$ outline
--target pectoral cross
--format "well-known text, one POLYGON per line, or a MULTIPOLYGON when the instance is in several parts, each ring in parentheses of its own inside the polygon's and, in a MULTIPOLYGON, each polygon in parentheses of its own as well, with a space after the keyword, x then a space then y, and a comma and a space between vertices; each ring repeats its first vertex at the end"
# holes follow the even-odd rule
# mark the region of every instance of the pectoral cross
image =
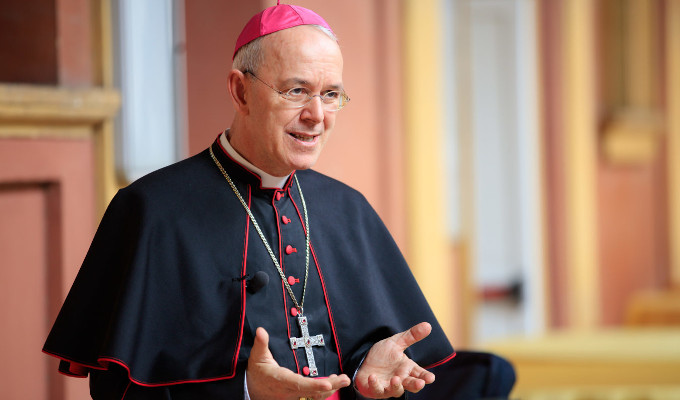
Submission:
POLYGON ((318 370, 316 366, 312 348, 312 346, 325 346, 323 335, 319 334, 312 337, 309 335, 307 318, 303 315, 299 315, 297 319, 303 336, 299 338, 293 337, 289 338, 291 347, 293 350, 304 347, 306 355, 310 376, 318 376, 318 370))

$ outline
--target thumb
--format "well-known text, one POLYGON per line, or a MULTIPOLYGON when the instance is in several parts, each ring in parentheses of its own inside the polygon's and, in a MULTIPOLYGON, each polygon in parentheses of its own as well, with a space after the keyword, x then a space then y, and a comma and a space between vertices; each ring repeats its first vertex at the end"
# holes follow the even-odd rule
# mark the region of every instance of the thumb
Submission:
POLYGON ((431 332, 432 328, 430 324, 426 322, 422 322, 403 332, 397 334, 393 336, 399 346, 404 350, 412 345, 428 336, 431 332))
POLYGON ((257 362, 270 362, 274 361, 273 356, 268 347, 269 336, 265 329, 259 326, 256 331, 255 339, 250 354, 249 358, 257 362))

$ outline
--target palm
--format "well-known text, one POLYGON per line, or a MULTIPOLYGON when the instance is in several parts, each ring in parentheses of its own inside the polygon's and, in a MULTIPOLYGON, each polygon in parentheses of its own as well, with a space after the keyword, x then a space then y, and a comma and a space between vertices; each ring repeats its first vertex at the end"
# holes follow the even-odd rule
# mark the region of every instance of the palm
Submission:
POLYGON ((420 391, 425 385, 434 382, 434 375, 418 365, 404 354, 405 349, 428 336, 431 331, 431 326, 427 323, 421 323, 408 330, 392 336, 377 343, 370 350, 357 374, 356 385, 361 395, 370 398, 384 398, 401 396, 405 391, 414 392, 420 391))
POLYGON ((345 375, 331 375, 325 378, 315 379, 301 376, 289 370, 278 365, 268 348, 268 335, 263 328, 257 328, 256 337, 248 362, 247 373, 247 382, 249 395, 252 400, 281 400, 298 399, 302 397, 310 397, 320 399, 325 399, 341 388, 349 385, 351 380, 345 375))

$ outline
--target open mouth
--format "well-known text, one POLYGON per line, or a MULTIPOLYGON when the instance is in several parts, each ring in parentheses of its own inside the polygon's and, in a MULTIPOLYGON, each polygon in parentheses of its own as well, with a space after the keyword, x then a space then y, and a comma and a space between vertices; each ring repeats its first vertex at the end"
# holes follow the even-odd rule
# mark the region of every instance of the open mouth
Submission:
POLYGON ((289 132, 288 134, 299 141, 306 142, 310 143, 315 141, 318 136, 316 135, 303 135, 292 133, 289 132))

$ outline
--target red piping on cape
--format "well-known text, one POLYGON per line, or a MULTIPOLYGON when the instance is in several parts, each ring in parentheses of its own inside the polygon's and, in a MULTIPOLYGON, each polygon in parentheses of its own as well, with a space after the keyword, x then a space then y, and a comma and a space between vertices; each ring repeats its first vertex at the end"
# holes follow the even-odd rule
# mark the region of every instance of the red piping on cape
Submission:
POLYGON ((429 365, 423 368, 428 369, 430 369, 435 367, 446 363, 453 359, 456 355, 457 353, 454 351, 452 354, 440 361, 430 365, 429 365))
MULTIPOLYGON (((183 380, 155 383, 151 383, 143 382, 133 378, 130 373, 130 369, 126 363, 120 360, 110 357, 99 357, 97 361, 99 365, 96 366, 78 362, 72 360, 47 351, 43 350, 44 353, 70 363, 74 363, 91 369, 100 370, 107 370, 109 366, 104 363, 114 363, 126 369, 130 381, 138 385, 146 387, 154 387, 165 386, 189 383, 200 383, 217 381, 221 380, 230 379, 235 376, 235 371, 231 375, 195 380, 183 380)), ((72 377, 85 378, 88 376, 78 375, 71 375, 60 370, 59 372, 64 375, 72 377)))
MULTIPOLYGON (((232 374, 219 377, 196 380, 185 380, 157 383, 149 383, 140 381, 135 379, 131 376, 130 369, 127 364, 121 360, 108 357, 100 357, 97 360, 100 365, 90 365, 86 363, 75 361, 60 355, 43 350, 44 353, 75 365, 90 369, 103 370, 108 369, 108 366, 103 364, 103 362, 112 362, 121 366, 126 369, 130 381, 138 385, 148 387, 153 387, 189 383, 193 383, 208 382, 233 378, 236 374, 236 366, 242 341, 246 306, 246 283, 244 279, 241 285, 241 310, 239 326, 239 335, 232 362, 232 374)), ((248 245, 248 237, 250 222, 249 218, 246 218, 244 241, 244 248, 242 268, 242 276, 245 275, 246 269, 248 245)), ((59 370, 60 374, 73 377, 86 378, 88 373, 69 373, 65 371, 59 370)), ((248 195, 248 206, 251 202, 250 185, 248 185, 249 190, 248 195)), ((220 144, 223 153, 233 161, 239 163, 229 156, 220 144)), ((245 171, 250 171, 244 167, 245 171)))
POLYGON ((122 398, 121 396, 121 400, 124 400, 126 395, 132 384, 132 381, 129 381, 127 386, 124 392, 122 398))
MULTIPOLYGON (((223 154, 246 171, 258 179, 259 183, 259 189, 268 190, 278 189, 280 188, 266 188, 262 186, 262 181, 260 176, 256 173, 252 171, 246 166, 241 163, 230 155, 222 145, 219 139, 222 134, 226 135, 226 131, 219 134, 217 138, 216 142, 221 150, 222 150, 223 154)), ((283 188, 280 190, 287 190, 292 184, 292 178, 296 171, 294 169, 291 173, 283 188)))
MULTIPOLYGON (((235 375, 237 363, 242 341, 246 308, 246 280, 242 280, 241 295, 242 303, 239 327, 239 337, 237 343, 237 347, 232 360, 233 370, 233 375, 235 375)), ((243 259, 241 276, 246 276, 246 270, 248 251, 248 239, 250 223, 250 219, 246 218, 244 241, 243 259)), ((251 200, 251 193, 248 189, 248 205, 250 208, 251 200)))
MULTIPOLYGON (((101 365, 91 365, 82 362, 78 362, 61 355, 47 351, 43 349, 42 351, 43 353, 56 358, 60 360, 68 362, 88 369, 105 370, 108 368, 101 365)), ((58 372, 66 376, 80 378, 86 378, 88 374, 84 374, 84 375, 71 372, 66 372, 59 369, 58 372)))
MULTIPOLYGON (((240 350, 243 332, 246 302, 245 287, 246 284, 244 280, 241 287, 242 300, 242 304, 239 339, 233 360, 233 370, 231 375, 195 380, 183 380, 155 383, 149 383, 140 381, 135 379, 131 376, 129 367, 121 360, 109 357, 99 357, 97 361, 99 365, 91 365, 87 363, 79 362, 49 351, 42 350, 43 353, 64 361, 80 366, 91 369, 100 370, 104 370, 108 369, 108 365, 103 364, 112 362, 126 369, 130 381, 138 385, 146 387, 154 387, 165 386, 189 383, 198 383, 211 382, 233 378, 236 374, 236 364, 240 350)), ((317 268, 321 282, 335 343, 338 353, 340 370, 342 373, 342 364, 341 349, 337 339, 337 335, 333 318, 332 312, 319 262, 312 246, 310 242, 310 250, 317 268)), ((244 243, 244 254, 242 272, 244 276, 246 269, 249 227, 250 223, 249 217, 246 221, 246 229, 244 243)), ((429 369, 443 364, 456 357, 455 351, 447 358, 423 368, 429 369)), ((244 166, 230 156, 217 140, 218 145, 226 156, 252 174, 259 178, 258 175, 251 172, 244 166)), ((85 378, 88 376, 75 373, 70 374, 63 371, 59 370, 60 373, 67 376, 81 378, 85 378)), ((290 196, 299 218, 302 222, 302 217, 293 197, 290 196)), ((249 190, 248 195, 248 204, 250 208, 251 199, 250 185, 248 185, 249 190)), ((289 179, 284 190, 289 190, 291 179, 289 179)), ((285 291, 284 293, 284 306, 286 303, 285 291)), ((277 215, 277 229, 279 228, 278 217, 277 215)), ((288 314, 286 310, 286 317, 288 321, 288 314)), ((303 224, 303 230, 306 230, 303 224)))
POLYGON ((235 376, 235 370, 231 375, 227 376, 218 377, 202 379, 190 380, 183 380, 173 381, 158 383, 152 383, 142 382, 137 380, 132 377, 129 368, 123 361, 112 358, 107 358, 103 357, 98 359, 98 362, 106 361, 107 362, 112 362, 121 366, 127 370, 128 377, 130 381, 138 385, 146 387, 155 387, 175 385, 189 383, 201 383, 217 381, 221 380, 230 379, 235 376))
MULTIPOLYGON (((226 131, 219 134, 216 141, 223 154, 250 174, 258 179, 259 183, 259 189, 263 190, 280 189, 276 188, 264 188, 262 185, 262 181, 260 176, 232 157, 221 144, 220 137, 223 133, 226 134, 226 131)), ((284 283, 281 281, 284 308, 284 312, 287 324, 288 336, 291 337, 289 316, 289 312, 287 304, 287 294, 284 283)), ((282 271, 285 271, 282 257, 281 242, 281 236, 278 211, 272 198, 272 205, 276 213, 277 228, 279 239, 279 262, 282 268, 282 271)), ((280 190, 288 191, 292 185, 293 177, 296 171, 293 171, 290 175, 285 185, 280 190)), ((300 369, 298 360, 295 351, 291 349, 297 369, 297 373, 300 374, 300 369)), ((250 196, 251 192, 251 186, 248 184, 249 196, 248 206, 251 206, 250 196)), ((242 336, 244 320, 242 316, 241 325, 241 338, 242 336)), ((245 274, 245 259, 244 262, 244 270, 243 274, 245 274)), ((239 337, 239 351, 241 341, 239 337)), ((245 295, 243 303, 245 308, 245 295)), ((248 226, 250 223, 249 218, 248 220, 248 226)))
MULTIPOLYGON (((279 264, 285 276, 285 266, 282 249, 282 236, 280 226, 280 220, 275 198, 276 191, 272 200, 272 204, 275 214, 276 223, 278 239, 279 255, 279 264)), ((288 295, 285 287, 285 283, 281 280, 281 286, 283 302, 283 309, 286 322, 287 331, 288 337, 293 337, 290 326, 290 315, 287 303, 287 297, 288 295)), ((300 374, 300 367, 296 352, 292 347, 291 350, 296 367, 297 374, 300 374)))
MULTIPOLYGON (((340 372, 343 373, 341 348, 337 338, 337 335, 334 322, 333 315, 326 289, 325 283, 318 260, 312 245, 310 241, 310 250, 317 268, 321 282, 322 288, 328 311, 334 340, 338 351, 338 357, 340 365, 340 372)), ((447 357, 424 368, 427 369, 441 365, 451 360, 456 356, 456 351, 447 357)), ((302 220, 302 216, 296 203, 295 202, 293 197, 291 195, 291 199, 296 210, 300 220, 302 220)), ((306 232, 306 229, 303 224, 303 228, 306 232)))
MULTIPOLYGON (((324 279, 321 270, 320 265, 318 261, 310 239, 310 251, 314 260, 315 265, 320 278, 320 280, 325 301, 333 334, 333 339, 335 343, 337 351, 338 356, 339 366, 340 373, 343 373, 342 357, 341 354, 342 352, 338 340, 331 308, 327 293, 324 279)), ((290 197, 298 215, 299 220, 302 221, 302 216, 298 207, 292 195, 290 197)), ((307 235, 306 228, 303 223, 303 229, 307 235)))

